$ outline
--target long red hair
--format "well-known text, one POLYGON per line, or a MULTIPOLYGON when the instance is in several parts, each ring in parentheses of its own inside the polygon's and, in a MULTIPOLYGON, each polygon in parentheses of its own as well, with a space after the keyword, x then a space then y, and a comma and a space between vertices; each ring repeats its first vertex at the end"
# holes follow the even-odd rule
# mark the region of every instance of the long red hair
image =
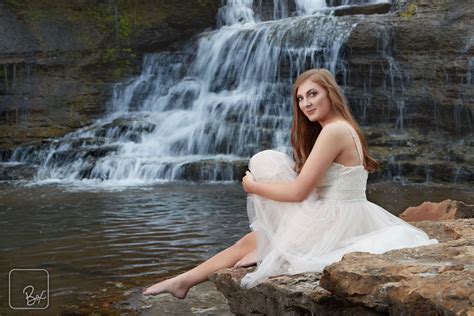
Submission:
POLYGON ((327 95, 330 101, 332 112, 335 116, 340 117, 347 121, 355 130, 361 142, 363 153, 363 164, 366 170, 373 172, 377 171, 379 167, 379 162, 369 155, 367 143, 365 138, 359 126, 352 115, 346 99, 341 89, 330 72, 325 69, 310 69, 300 74, 294 83, 292 91, 293 117, 291 132, 291 142, 293 149, 293 157, 295 161, 295 172, 300 172, 314 145, 322 129, 322 127, 319 122, 311 122, 304 114, 298 106, 297 97, 297 91, 300 85, 307 80, 309 80, 322 86, 327 90, 327 95))

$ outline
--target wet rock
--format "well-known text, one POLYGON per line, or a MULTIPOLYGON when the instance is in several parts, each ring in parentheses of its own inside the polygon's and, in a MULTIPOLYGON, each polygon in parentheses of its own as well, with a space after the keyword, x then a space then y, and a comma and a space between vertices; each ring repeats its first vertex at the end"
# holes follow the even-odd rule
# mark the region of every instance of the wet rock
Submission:
MULTIPOLYGON (((457 233, 451 234, 455 239, 448 239, 438 244, 419 247, 394 250, 378 255, 366 253, 350 253, 345 255, 342 260, 325 268, 320 284, 325 289, 356 304, 360 304, 378 311, 396 314, 420 315, 439 314, 466 315, 472 312, 472 299, 474 295, 474 267, 472 263, 474 259, 474 219, 463 219, 452 221, 440 222, 432 224, 434 229, 425 226, 432 238, 442 227, 457 233)), ((444 240, 448 235, 442 234, 444 240)))
POLYGON ((347 83, 346 93, 355 115, 367 124, 392 121, 392 128, 402 120, 405 128, 426 125, 449 131, 454 134, 465 135, 472 133, 472 107, 473 89, 469 88, 472 71, 472 52, 473 46, 471 42, 474 11, 474 7, 467 2, 434 0, 397 1, 392 12, 383 15, 345 16, 340 18, 357 25, 353 30, 346 44, 348 72, 343 76, 347 83))
POLYGON ((110 123, 106 124, 96 131, 95 134, 98 137, 106 137, 110 139, 115 140, 119 139, 123 141, 127 140, 135 142, 140 142, 143 134, 151 133, 155 130, 156 126, 154 123, 149 122, 140 120, 140 118, 135 118, 125 117, 116 119, 110 123))
POLYGON ((248 168, 248 160, 225 161, 221 160, 207 159, 207 160, 185 163, 179 166, 175 172, 176 179, 181 179, 193 181, 207 180, 218 181, 241 180, 248 168))
POLYGON ((109 154, 116 151, 120 147, 116 145, 106 145, 106 146, 87 148, 77 148, 61 151, 57 151, 52 154, 51 161, 59 163, 57 164, 69 163, 78 159, 83 159, 90 158, 96 160, 109 154))
POLYGON ((474 217, 474 205, 467 205, 463 202, 448 199, 438 203, 432 202, 424 202, 417 206, 408 208, 398 216, 403 219, 411 222, 418 221, 432 221, 465 218, 470 218, 474 217))
POLYGON ((118 118, 112 122, 103 126, 104 129, 114 129, 118 130, 119 134, 128 131, 133 130, 133 131, 149 133, 153 132, 156 127, 156 125, 150 122, 140 121, 136 120, 133 118, 118 118))
POLYGON ((226 299, 216 288, 212 282, 205 282, 190 289, 185 300, 177 299, 168 293, 157 296, 145 296, 141 294, 141 290, 132 290, 128 298, 124 301, 118 304, 114 307, 123 313, 130 313, 134 315, 174 315, 178 316, 187 315, 216 315, 229 316, 233 315, 230 311, 226 299))
POLYGON ((377 14, 385 14, 390 12, 392 5, 389 3, 380 3, 378 4, 372 4, 353 6, 338 8, 334 10, 334 15, 337 16, 353 15, 360 14, 366 15, 377 14))
POLYGON ((436 132, 425 133, 414 128, 407 128, 402 131, 394 131, 385 124, 373 124, 362 128, 369 145, 369 152, 380 162, 380 170, 370 175, 370 180, 393 179, 407 180, 413 183, 427 183, 431 182, 442 183, 472 183, 474 179, 474 152, 472 148, 474 143, 468 140, 458 142, 446 133, 436 132), (437 139, 436 143, 430 139, 437 139))
POLYGON ((23 180, 32 180, 37 173, 38 167, 26 164, 20 164, 0 163, 0 181, 23 180))
POLYGON ((230 268, 220 270, 210 276, 210 280, 216 284, 218 290, 222 292, 227 299, 232 312, 237 315, 347 315, 379 315, 379 313, 363 307, 352 304, 347 301, 332 294, 319 286, 319 280, 321 275, 318 273, 305 273, 292 276, 276 276, 269 279, 251 289, 242 289, 240 286, 240 280, 246 273, 254 270, 254 268, 230 268))
POLYGON ((107 138, 103 137, 85 137, 87 138, 66 139, 60 139, 59 142, 60 144, 64 145, 68 144, 71 148, 80 148, 90 146, 101 146, 106 144, 108 140, 107 138))
POLYGON ((11 149, 7 149, 9 150, 0 150, 0 161, 8 161, 10 158, 13 152, 11 149))

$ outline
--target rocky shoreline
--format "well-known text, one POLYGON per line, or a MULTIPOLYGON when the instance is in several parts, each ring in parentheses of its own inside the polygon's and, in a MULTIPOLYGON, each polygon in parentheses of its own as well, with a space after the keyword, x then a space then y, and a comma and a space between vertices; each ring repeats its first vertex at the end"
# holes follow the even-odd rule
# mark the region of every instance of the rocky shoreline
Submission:
MULTIPOLYGON (((256 267, 223 269, 210 276, 211 280, 227 299, 232 312, 238 315, 394 315, 471 315, 474 311, 474 220, 472 216, 473 205, 466 205, 463 212, 467 209, 472 218, 451 219, 436 221, 410 222, 423 230, 432 238, 438 239, 440 243, 426 246, 393 250, 380 255, 360 252, 346 254, 341 261, 326 267, 323 273, 304 273, 291 276, 275 276, 251 289, 240 288, 240 280, 248 272, 253 271, 256 267)), ((445 205, 453 205, 447 202, 433 203, 434 208, 445 205)), ((447 207, 440 212, 448 213, 451 207, 447 207)))

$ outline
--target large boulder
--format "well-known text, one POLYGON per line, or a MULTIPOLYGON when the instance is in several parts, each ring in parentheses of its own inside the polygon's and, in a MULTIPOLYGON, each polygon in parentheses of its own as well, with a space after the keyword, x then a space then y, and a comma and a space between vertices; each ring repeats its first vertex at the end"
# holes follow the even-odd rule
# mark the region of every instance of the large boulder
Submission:
POLYGON ((215 283, 218 290, 222 292, 227 299, 232 312, 237 315, 309 315, 313 314, 318 315, 379 315, 379 313, 364 307, 353 304, 342 298, 337 297, 319 286, 320 273, 305 273, 292 276, 279 276, 273 277, 266 281, 251 289, 244 289, 240 287, 240 280, 246 273, 254 270, 253 266, 252 268, 231 268, 219 270, 210 276, 210 280, 215 283))
POLYGON ((240 281, 243 276, 256 268, 229 268, 220 270, 211 275, 210 279, 227 298, 232 312, 238 315, 311 315, 374 315, 390 313, 397 314, 420 315, 442 314, 449 315, 466 315, 472 308, 474 293, 474 276, 472 263, 474 259, 474 219, 460 219, 458 220, 414 223, 432 238, 438 238, 439 244, 390 251, 380 255, 365 253, 354 253, 346 254, 341 261, 326 267, 322 275, 318 273, 304 273, 291 276, 285 275, 272 277, 251 289, 240 288, 240 281))
POLYGON ((464 218, 474 218, 474 205, 468 205, 461 201, 447 199, 438 203, 426 201, 420 205, 413 207, 409 207, 398 216, 406 221, 414 222, 427 221, 446 220, 464 218))
MULTIPOLYGON (((448 222, 433 222, 431 231, 430 226, 424 225, 433 238, 442 226, 444 231, 457 231, 454 240, 447 240, 438 244, 390 251, 380 255, 365 253, 351 253, 344 256, 342 260, 325 268, 320 284, 325 289, 356 304, 360 304, 378 311, 392 314, 421 315, 467 315, 473 312, 474 290, 474 241, 473 218, 448 222)), ((447 237, 443 234, 442 238, 447 237)))

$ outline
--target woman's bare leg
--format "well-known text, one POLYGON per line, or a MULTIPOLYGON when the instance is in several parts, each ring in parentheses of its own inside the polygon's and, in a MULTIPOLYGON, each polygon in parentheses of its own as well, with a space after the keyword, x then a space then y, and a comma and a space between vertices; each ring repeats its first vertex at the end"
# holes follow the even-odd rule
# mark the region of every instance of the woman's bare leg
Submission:
POLYGON ((178 298, 184 298, 191 287, 207 280, 209 275, 222 268, 231 267, 248 254, 256 249, 256 232, 252 232, 247 234, 233 245, 210 258, 196 267, 175 277, 165 280, 147 288, 143 292, 144 295, 155 295, 167 292, 178 298))
POLYGON ((257 249, 256 248, 247 254, 240 260, 236 263, 235 263, 234 267, 249 267, 256 264, 258 259, 257 249))

